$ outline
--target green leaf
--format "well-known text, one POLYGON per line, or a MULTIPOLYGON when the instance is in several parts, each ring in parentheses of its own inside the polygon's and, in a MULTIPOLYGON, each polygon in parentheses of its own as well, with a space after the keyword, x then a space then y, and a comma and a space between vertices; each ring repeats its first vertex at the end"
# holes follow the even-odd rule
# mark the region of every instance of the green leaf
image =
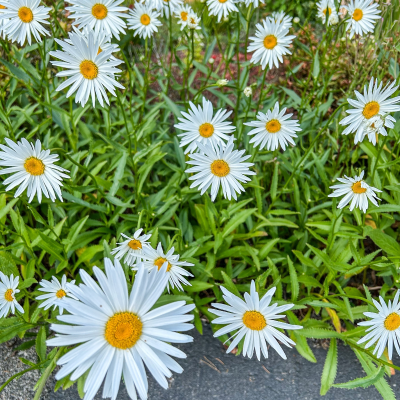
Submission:
POLYGON ((291 297, 292 301, 296 301, 298 297, 299 291, 299 287, 296 270, 289 256, 287 256, 287 258, 289 269, 291 285, 291 297))
POLYGON ((344 383, 340 383, 332 385, 334 387, 348 389, 353 389, 361 387, 366 388, 376 383, 382 378, 384 377, 385 371, 384 367, 380 366, 376 370, 376 371, 371 374, 367 376, 362 378, 358 378, 344 383))
POLYGON ((313 76, 315 79, 318 78, 318 77, 320 70, 319 54, 318 54, 319 52, 317 51, 314 56, 313 67, 313 76))
POLYGON ((44 361, 46 358, 46 349, 47 351, 46 342, 46 331, 45 326, 42 326, 39 330, 39 331, 36 338, 36 351, 40 361, 44 361))
POLYGON ((15 277, 19 276, 19 272, 16 265, 14 260, 11 255, 4 251, 0 251, 0 271, 9 277, 12 273, 15 277))
POLYGON ((214 285, 210 283, 205 282, 196 280, 191 280, 190 283, 192 285, 183 285, 184 290, 189 293, 195 292, 199 292, 212 288, 214 285))
POLYGON ((113 183, 111 188, 109 192, 110 196, 115 196, 120 186, 120 182, 123 176, 125 169, 128 154, 127 152, 123 152, 122 156, 119 161, 118 164, 113 180, 113 183))
POLYGON ((17 202, 19 199, 20 198, 16 198, 10 201, 10 202, 6 204, 6 206, 1 209, 0 210, 0 220, 1 220, 9 213, 12 208, 17 202))
POLYGON ((54 240, 42 232, 40 230, 39 233, 41 240, 37 245, 39 247, 43 250, 55 257, 58 261, 63 261, 64 259, 62 255, 63 251, 63 246, 62 246, 54 240))
POLYGON ((297 331, 297 333, 308 338, 321 339, 336 338, 340 338, 343 336, 342 335, 335 331, 321 328, 306 328, 301 330, 297 331))
POLYGON ((13 322, 13 325, 1 330, 0 333, 0 344, 5 342, 13 338, 18 334, 32 328, 34 328, 34 325, 25 322, 21 320, 20 320, 13 322))
POLYGON ((33 278, 29 278, 20 283, 19 287, 20 289, 24 289, 28 288, 34 284, 37 283, 37 280, 33 278))
POLYGON ((241 224, 245 222, 247 218, 251 215, 258 209, 255 208, 251 208, 253 209, 246 209, 241 211, 232 217, 229 221, 225 226, 223 232, 223 237, 227 236, 233 231, 241 224))
POLYGON ((229 291, 240 298, 242 298, 242 297, 240 293, 231 279, 224 271, 221 271, 221 275, 222 275, 224 281, 224 285, 223 286, 229 291))
POLYGON ((326 358, 322 374, 321 381, 321 386, 320 393, 322 396, 325 395, 333 384, 336 376, 337 370, 337 362, 338 358, 337 345, 337 341, 334 337, 330 341, 330 346, 326 358))
POLYGON ((400 257, 400 244, 392 237, 386 234, 378 229, 374 229, 369 226, 365 226, 364 231, 365 235, 370 237, 374 243, 387 253, 396 256, 400 257))

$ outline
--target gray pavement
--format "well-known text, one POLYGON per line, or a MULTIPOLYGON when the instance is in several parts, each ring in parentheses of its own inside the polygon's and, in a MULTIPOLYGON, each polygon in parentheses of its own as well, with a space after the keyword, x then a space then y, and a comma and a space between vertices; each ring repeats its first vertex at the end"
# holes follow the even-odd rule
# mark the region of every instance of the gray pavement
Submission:
MULTIPOLYGON (((221 343, 212 337, 210 326, 205 324, 203 337, 194 330, 190 332, 196 341, 192 344, 178 345, 189 356, 184 360, 179 360, 185 371, 181 374, 173 374, 168 391, 162 388, 149 376, 149 400, 206 400, 211 399, 226 400, 312 400, 316 399, 337 400, 357 399, 370 400, 382 399, 374 386, 364 389, 347 390, 341 389, 331 389, 326 396, 320 397, 320 379, 327 350, 321 341, 309 341, 318 362, 317 364, 310 363, 301 357, 295 349, 284 349, 289 359, 284 361, 272 348, 269 359, 259 362, 254 358, 250 360, 241 356, 226 354, 221 343)), ((365 376, 359 363, 351 349, 339 342, 338 372, 336 383, 365 376)), ((17 356, 35 360, 34 350, 15 353, 11 347, 4 344, 0 346, 0 355, 2 362, 0 366, 0 381, 4 382, 11 375, 25 368, 17 356)), ((0 395, 0 400, 31 400, 33 396, 32 388, 39 376, 37 371, 33 371, 8 386, 0 395)), ((79 400, 75 387, 64 391, 53 392, 55 380, 51 378, 41 399, 48 400, 79 400)), ((390 378, 389 383, 400 400, 400 371, 390 378)), ((129 400, 122 383, 118 400, 129 400)), ((400 365, 400 358, 395 360, 396 365, 400 365)), ((99 394, 96 399, 102 399, 99 394)))

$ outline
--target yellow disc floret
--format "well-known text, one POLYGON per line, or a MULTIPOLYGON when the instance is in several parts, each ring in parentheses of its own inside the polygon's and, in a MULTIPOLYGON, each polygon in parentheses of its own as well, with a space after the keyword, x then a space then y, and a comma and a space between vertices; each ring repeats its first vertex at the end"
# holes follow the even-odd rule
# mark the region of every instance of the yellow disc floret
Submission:
POLYGON ((357 181, 359 182, 354 183, 351 188, 354 193, 359 194, 365 193, 367 190, 367 189, 362 187, 361 185, 362 181, 357 181))
POLYGON ((387 330, 392 331, 396 330, 397 329, 400 327, 400 315, 395 312, 393 312, 387 316, 384 322, 384 325, 387 330))
POLYGON ((378 102, 374 101, 371 101, 365 105, 362 113, 365 118, 368 119, 372 118, 373 117, 378 114, 380 110, 380 106, 378 102))
POLYGON ((39 176, 43 174, 45 170, 45 166, 43 162, 39 159, 35 157, 29 157, 29 158, 25 160, 24 167, 26 171, 30 174, 34 176, 39 176))
POLYGON ((60 289, 56 292, 56 296, 59 300, 60 299, 66 296, 68 294, 62 289, 60 289))
POLYGON ((263 43, 265 48, 271 50, 275 48, 277 44, 277 37, 274 35, 267 35, 264 39, 263 43))
POLYGON ((95 79, 98 75, 98 68, 96 64, 92 61, 88 60, 85 60, 81 62, 80 67, 80 71, 82 75, 83 75, 85 79, 91 80, 95 79))
POLYGON ((22 7, 18 9, 18 15, 21 21, 25 23, 29 23, 33 21, 33 13, 31 9, 25 6, 22 7))
POLYGON ((139 240, 133 239, 128 243, 128 245, 129 247, 134 250, 138 250, 142 249, 142 244, 139 240))
POLYGON ((210 123, 203 123, 199 128, 199 133, 202 137, 207 138, 211 137, 213 135, 214 131, 214 126, 210 123))
POLYGON ((360 21, 363 17, 363 11, 360 9, 355 9, 353 13, 352 18, 356 21, 360 21))
POLYGON ((7 289, 4 295, 5 300, 9 302, 12 302, 14 300, 13 295, 13 290, 11 289, 7 289))
POLYGON ((224 177, 228 175, 230 171, 230 168, 227 162, 223 160, 216 160, 212 162, 211 167, 211 172, 216 176, 220 177, 224 177))
POLYGON ((167 270, 169 272, 172 267, 172 266, 167 260, 166 258, 160 257, 156 259, 155 258, 154 264, 158 269, 159 270, 160 270, 165 262, 168 262, 167 270))
POLYGON ((266 123, 266 130, 270 133, 276 133, 280 131, 281 127, 281 123, 276 119, 272 119, 266 123))
POLYGON ((189 12, 183 11, 180 13, 181 19, 183 21, 187 21, 188 13, 189 12))
POLYGON ((92 8, 92 14, 96 19, 101 20, 102 20, 107 17, 108 13, 108 11, 107 7, 103 4, 96 3, 92 8))
POLYGON ((147 14, 142 14, 142 16, 140 18, 140 22, 144 25, 146 26, 150 24, 151 21, 149 15, 147 14))
POLYGON ((123 312, 113 315, 107 322, 105 329, 105 338, 110 345, 120 349, 127 349, 132 348, 141 337, 143 325, 139 317, 131 312, 123 312))
POLYGON ((250 329, 253 330, 259 331, 264 329, 267 325, 265 318, 260 312, 256 311, 246 311, 243 316, 242 320, 245 326, 250 329))

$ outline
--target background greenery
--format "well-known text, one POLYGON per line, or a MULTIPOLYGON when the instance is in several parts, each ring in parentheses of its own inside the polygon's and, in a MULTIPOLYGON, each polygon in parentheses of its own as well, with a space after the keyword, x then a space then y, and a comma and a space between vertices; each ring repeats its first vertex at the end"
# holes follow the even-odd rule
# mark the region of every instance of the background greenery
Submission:
MULTIPOLYGON (((21 275, 20 294, 26 313, 0 321, 0 343, 17 336, 27 339, 19 348, 37 347, 38 364, 23 359, 29 369, 40 368, 43 374, 36 387, 38 399, 45 383, 65 349, 46 350, 45 341, 55 315, 37 308, 38 280, 64 274, 79 281, 78 269, 83 268, 90 273, 94 265, 101 267, 122 233, 129 234, 139 227, 152 234, 151 242, 154 247, 160 240, 165 251, 173 246, 183 259, 195 264, 190 270, 195 276, 185 291, 162 296, 158 305, 179 299, 196 303, 195 326, 202 332, 201 318, 213 319, 207 308, 212 301, 222 301, 221 284, 237 295, 248 290, 251 279, 255 279, 260 295, 275 285, 277 303, 295 302, 294 312, 288 312, 289 322, 303 325, 305 329, 290 333, 299 353, 311 362, 317 362, 306 338, 330 339, 330 345, 322 375, 321 394, 325 394, 334 383, 337 366, 337 339, 352 347, 368 376, 337 386, 349 388, 374 384, 385 400, 396 398, 383 376, 391 371, 386 352, 380 361, 355 343, 365 330, 355 326, 366 310, 374 311, 370 296, 392 298, 399 285, 400 247, 399 243, 400 209, 400 121, 375 147, 366 141, 354 146, 354 135, 343 136, 339 123, 347 106, 346 99, 362 88, 372 77, 399 82, 399 0, 381 4, 384 19, 377 23, 374 35, 348 40, 344 23, 328 28, 317 19, 315 2, 277 1, 262 7, 251 15, 243 5, 240 13, 231 14, 229 21, 218 23, 206 14, 205 3, 192 3, 195 10, 202 15, 202 29, 193 35, 180 31, 175 19, 167 20, 152 40, 144 41, 133 37, 131 30, 120 41, 121 52, 115 56, 124 60, 120 81, 126 88, 105 109, 88 103, 83 109, 54 89, 61 83, 49 61, 49 51, 58 47, 52 38, 46 38, 43 43, 20 47, 0 39, 0 138, 42 140, 43 146, 61 155, 60 165, 71 171, 71 179, 66 181, 63 192, 64 202, 27 203, 26 194, 14 199, 12 194, 0 189, 0 268, 5 274, 21 275), (190 101, 200 102, 203 94, 217 107, 232 109, 238 146, 251 154, 256 174, 236 203, 219 198, 213 203, 189 185, 184 155, 173 125, 190 101), (245 45, 257 22, 274 10, 281 9, 301 19, 291 30, 297 37, 282 66, 264 74, 260 67, 250 65, 245 45), (277 100, 300 120, 302 129, 294 147, 282 152, 257 151, 249 143, 248 128, 242 124, 255 118, 256 110, 269 110, 277 100), (335 178, 356 173, 366 170, 367 183, 383 190, 380 208, 371 207, 365 216, 358 211, 338 210, 336 199, 327 198, 335 178), (220 88, 214 84, 223 77, 230 80, 227 86, 220 88), (250 84, 254 95, 248 99, 242 92, 250 84)), ((53 8, 52 37, 63 38, 71 27, 62 0, 44 1, 53 8)), ((58 383, 56 389, 72 385, 68 377, 58 383)), ((81 394, 85 376, 77 382, 81 394)), ((126 268, 127 278, 132 282, 133 274, 126 268)))

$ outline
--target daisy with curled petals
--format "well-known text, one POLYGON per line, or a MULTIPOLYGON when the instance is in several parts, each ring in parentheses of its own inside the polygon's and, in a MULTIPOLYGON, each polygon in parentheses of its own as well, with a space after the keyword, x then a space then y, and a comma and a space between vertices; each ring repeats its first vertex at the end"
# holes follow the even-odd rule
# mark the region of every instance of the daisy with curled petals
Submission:
POLYGON ((118 246, 110 252, 119 260, 125 257, 124 261, 128 266, 132 266, 137 260, 142 260, 144 252, 143 254, 144 249, 150 246, 148 241, 152 234, 147 234, 141 235, 143 228, 137 230, 134 234, 132 238, 122 233, 121 235, 127 239, 122 242, 118 243, 118 246))
POLYGON ((200 24, 201 19, 196 13, 192 12, 190 12, 188 16, 188 20, 187 24, 188 28, 193 30, 197 30, 201 29, 200 24))
POLYGON ((255 164, 243 162, 252 156, 248 155, 244 156, 244 150, 233 150, 233 138, 231 137, 225 147, 217 144, 214 149, 210 144, 197 143, 200 152, 188 155, 192 160, 187 161, 187 164, 195 165, 184 172, 188 173, 196 173, 188 179, 194 181, 190 187, 191 188, 198 186, 202 196, 206 191, 211 185, 211 200, 214 201, 221 186, 225 198, 231 200, 232 196, 237 201, 237 194, 245 191, 240 182, 247 182, 251 180, 247 175, 255 175, 256 173, 248 169, 255 164))
MULTIPOLYGON (((179 255, 174 255, 174 246, 165 254, 162 247, 160 242, 155 250, 150 245, 143 250, 145 261, 144 259, 143 264, 150 272, 154 269, 160 270, 166 264, 169 278, 168 292, 170 287, 174 288, 175 287, 183 292, 182 284, 190 286, 192 285, 183 277, 187 276, 190 277, 194 276, 184 268, 181 267, 193 266, 195 264, 183 261, 179 261, 179 255)), ((138 268, 134 268, 135 271, 138 268)))
POLYGON ((70 0, 67 2, 73 5, 65 9, 70 12, 69 18, 75 19, 73 24, 78 26, 79 29, 87 27, 96 31, 105 31, 107 34, 112 35, 119 40, 119 33, 125 33, 126 24, 122 18, 126 18, 127 7, 120 6, 125 0, 70 0))
POLYGON ((340 121, 340 125, 348 125, 343 132, 344 135, 355 132, 355 136, 354 143, 361 142, 367 134, 371 142, 376 144, 376 135, 371 137, 366 131, 368 127, 375 128, 375 121, 380 128, 375 132, 386 136, 387 133, 384 127, 393 128, 396 121, 389 113, 400 111, 400 97, 388 98, 395 93, 399 86, 395 86, 395 81, 388 83, 383 88, 383 82, 378 83, 377 79, 371 78, 369 85, 364 85, 364 95, 355 90, 356 100, 348 99, 348 103, 355 108, 346 111, 349 115, 340 121), (380 124, 376 117, 380 117, 384 122, 383 126, 379 126, 380 124))
POLYGON ((287 358, 278 341, 290 348, 292 344, 294 347, 296 343, 282 333, 277 329, 295 330, 304 328, 298 325, 291 325, 277 320, 286 316, 279 314, 292 308, 295 304, 290 304, 279 306, 277 303, 270 305, 272 297, 275 292, 276 288, 271 289, 260 299, 255 287, 255 282, 251 280, 250 294, 245 292, 244 301, 221 286, 223 297, 227 304, 212 303, 213 308, 208 310, 219 317, 211 322, 217 324, 228 324, 215 333, 213 337, 218 337, 236 330, 236 333, 231 337, 232 341, 226 352, 231 352, 244 337, 243 355, 252 358, 254 351, 259 361, 262 353, 268 359, 268 344, 277 351, 277 352, 283 359, 287 358))
POLYGON ((0 273, 0 318, 7 317, 10 311, 14 314, 16 308, 20 313, 24 313, 24 310, 18 302, 14 296, 21 291, 17 289, 19 283, 19 279, 18 275, 15 279, 12 273, 10 277, 8 277, 1 272, 0 273))
POLYGON ((50 155, 50 150, 42 150, 40 140, 37 140, 35 146, 24 138, 19 142, 15 143, 6 137, 7 146, 0 144, 0 166, 8 168, 0 170, 0 175, 14 173, 2 183, 7 186, 6 191, 10 190, 19 185, 14 197, 18 197, 26 188, 30 203, 36 194, 40 204, 42 197, 42 193, 54 203, 57 195, 62 202, 62 194, 60 188, 62 186, 62 178, 70 178, 64 173, 69 171, 54 164, 59 160, 58 154, 50 155))
POLYGON ((41 35, 49 35, 49 32, 41 25, 43 24, 48 25, 49 12, 51 8, 40 6, 40 0, 1 0, 1 4, 4 8, 0 14, 0 19, 8 21, 3 28, 9 38, 13 41, 17 41, 22 47, 27 39, 30 46, 32 42, 31 36, 33 35, 37 42, 42 42, 41 35))
POLYGON ((45 279, 41 280, 40 285, 42 286, 38 290, 47 293, 36 297, 36 300, 46 300, 38 306, 46 310, 53 306, 54 306, 53 310, 55 310, 58 306, 59 310, 59 314, 63 314, 64 308, 64 302, 67 296, 73 298, 78 299, 71 294, 69 287, 75 283, 75 280, 68 283, 66 275, 63 275, 61 282, 53 275, 51 282, 45 279))
POLYGON ((292 138, 296 138, 297 136, 295 132, 301 131, 298 120, 290 119, 293 114, 289 114, 285 115, 287 109, 285 108, 279 111, 279 102, 276 102, 273 110, 269 110, 266 114, 259 112, 257 116, 258 121, 253 121, 249 123, 245 123, 245 125, 255 127, 255 129, 251 130, 247 135, 255 135, 250 141, 250 143, 255 143, 255 146, 260 145, 260 151, 265 147, 269 150, 276 150, 280 146, 285 150, 288 143, 294 146, 295 144, 292 138))
POLYGON ((380 17, 380 12, 381 12, 378 8, 378 4, 369 0, 350 0, 350 2, 347 6, 343 6, 348 12, 349 18, 346 29, 350 31, 350 39, 356 34, 361 36, 366 33, 374 31, 374 26, 376 22, 380 17))
POLYGON ((182 4, 184 5, 180 5, 175 11, 175 14, 178 18, 178 24, 181 25, 181 30, 182 30, 187 26, 188 22, 188 18, 189 14, 193 13, 193 11, 189 5, 185 4, 182 4))
POLYGON ((338 16, 335 4, 333 0, 321 0, 317 3, 318 12, 318 16, 322 21, 324 24, 328 16, 328 26, 331 25, 331 22, 333 18, 338 16))
POLYGON ((197 143, 209 144, 214 147, 218 144, 224 145, 229 138, 228 134, 232 133, 236 129, 230 121, 225 120, 231 115, 232 111, 227 111, 223 109, 219 109, 214 116, 212 102, 203 97, 203 106, 199 105, 197 107, 191 102, 189 102, 190 108, 187 113, 183 112, 181 113, 184 118, 177 118, 181 122, 177 124, 174 127, 185 132, 177 136, 181 137, 180 147, 190 145, 186 148, 185 153, 194 152, 197 148, 197 143))
POLYGON ((185 301, 180 301, 152 309, 164 290, 168 280, 168 275, 165 268, 153 270, 150 274, 143 266, 139 268, 130 294, 124 272, 118 260, 114 264, 108 259, 104 259, 105 272, 94 266, 93 271, 99 284, 82 269, 80 273, 83 283, 78 286, 71 286, 71 292, 79 301, 67 298, 65 307, 70 314, 56 316, 64 324, 51 324, 51 330, 57 332, 56 336, 47 341, 47 346, 76 346, 57 361, 62 367, 56 375, 56 379, 62 379, 71 374, 71 380, 76 380, 88 371, 84 386, 85 400, 92 400, 103 383, 103 398, 117 398, 122 376, 130 399, 137 399, 137 392, 141 399, 147 399, 148 384, 145 366, 163 388, 168 389, 168 379, 172 376, 171 370, 181 374, 183 368, 171 357, 186 358, 185 353, 168 343, 185 343, 194 341, 191 336, 175 332, 191 330, 194 326, 188 323, 194 316, 187 313, 194 309, 194 305, 186 305, 185 301))
POLYGON ((364 175, 364 171, 362 171, 360 175, 353 178, 345 176, 337 179, 341 184, 336 185, 329 187, 336 190, 327 197, 339 197, 344 196, 338 204, 339 209, 344 208, 351 200, 350 211, 351 211, 356 207, 366 213, 368 206, 368 199, 376 206, 379 206, 376 200, 381 200, 376 196, 376 192, 382 192, 382 191, 369 185, 362 179, 364 175))
POLYGON ((227 18, 230 13, 233 12, 238 12, 238 9, 235 4, 237 0, 207 0, 207 4, 210 17, 212 15, 213 15, 217 16, 218 20, 218 22, 220 22, 222 18, 227 18))
POLYGON ((398 355, 400 355, 400 349, 399 345, 400 341, 400 309, 399 296, 400 292, 398 289, 392 303, 389 299, 387 306, 382 296, 379 297, 380 303, 373 299, 373 302, 378 310, 378 313, 366 312, 363 314, 371 319, 371 320, 358 323, 358 325, 365 326, 369 326, 366 330, 366 335, 357 342, 359 344, 367 342, 364 348, 368 348, 376 343, 373 353, 380 359, 387 345, 388 349, 389 359, 392 360, 393 350, 393 344, 398 355))
POLYGON ((274 12, 270 15, 272 16, 267 17, 271 22, 280 23, 281 23, 283 28, 285 29, 286 28, 288 29, 292 27, 292 19, 294 19, 290 16, 285 14, 284 11, 280 11, 278 12, 274 12))
POLYGON ((84 106, 91 96, 94 108, 96 98, 103 107, 103 98, 108 105, 109 100, 104 88, 106 88, 116 97, 115 86, 122 89, 125 88, 114 79, 114 75, 122 71, 115 67, 123 62, 119 60, 110 60, 113 49, 104 50, 99 53, 101 41, 101 37, 90 30, 87 40, 79 35, 72 33, 69 39, 72 45, 68 42, 55 39, 58 44, 62 47, 63 51, 58 50, 50 52, 50 55, 63 61, 52 61, 52 64, 67 69, 58 73, 57 76, 64 77, 70 77, 55 89, 60 91, 69 86, 72 85, 66 96, 67 98, 77 91, 75 102, 84 106))
POLYGON ((127 21, 128 27, 134 31, 134 35, 137 35, 142 38, 146 38, 151 37, 154 33, 158 31, 157 27, 163 25, 158 19, 160 14, 147 5, 142 5, 137 3, 134 9, 130 11, 130 16, 127 21))
POLYGON ((264 70, 268 64, 270 70, 274 65, 279 68, 279 62, 283 62, 282 55, 291 54, 291 52, 288 48, 295 36, 292 35, 288 35, 289 29, 284 27, 284 22, 273 22, 269 20, 263 20, 262 22, 257 24, 255 36, 249 38, 253 41, 248 48, 248 52, 254 51, 251 60, 252 63, 260 63, 264 70))

